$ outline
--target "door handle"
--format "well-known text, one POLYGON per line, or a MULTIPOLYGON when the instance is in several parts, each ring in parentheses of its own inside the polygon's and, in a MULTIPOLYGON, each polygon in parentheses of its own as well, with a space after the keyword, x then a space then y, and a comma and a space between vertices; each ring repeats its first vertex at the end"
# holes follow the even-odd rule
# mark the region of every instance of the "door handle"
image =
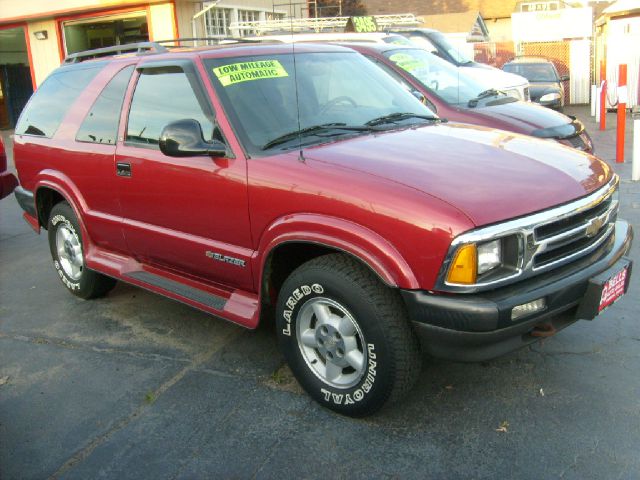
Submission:
POLYGON ((122 162, 117 162, 116 167, 116 174, 119 176, 127 177, 131 177, 131 165, 130 163, 122 162))

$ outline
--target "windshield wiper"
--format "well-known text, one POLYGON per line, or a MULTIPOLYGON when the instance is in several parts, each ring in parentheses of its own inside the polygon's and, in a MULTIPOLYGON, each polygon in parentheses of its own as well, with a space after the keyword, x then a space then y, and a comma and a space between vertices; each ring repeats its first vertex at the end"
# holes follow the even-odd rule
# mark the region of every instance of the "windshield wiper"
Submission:
POLYGON ((498 96, 504 93, 493 88, 481 92, 476 98, 475 98, 468 101, 468 107, 472 108, 476 107, 479 101, 485 98, 496 96, 498 96))
MULTIPOLYGON (((271 140, 262 146, 262 150, 265 150, 274 146, 299 138, 310 135, 315 135, 323 132, 339 130, 346 131, 371 131, 375 130, 367 126, 350 126, 344 123, 326 123, 312 126, 290 132, 277 137, 271 140)), ((334 131, 334 135, 338 135, 342 133, 334 131)))
POLYGON ((427 120, 433 122, 440 122, 441 120, 439 117, 427 115, 417 114, 409 112, 396 112, 383 116, 377 117, 365 123, 365 125, 370 126, 375 126, 387 123, 394 123, 400 120, 411 118, 417 118, 427 120))

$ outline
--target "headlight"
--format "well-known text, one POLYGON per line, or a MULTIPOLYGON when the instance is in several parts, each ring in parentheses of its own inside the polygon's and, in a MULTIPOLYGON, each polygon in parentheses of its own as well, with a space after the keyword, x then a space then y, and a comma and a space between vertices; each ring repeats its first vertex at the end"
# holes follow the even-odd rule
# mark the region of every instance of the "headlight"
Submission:
POLYGON ((502 263, 502 248, 500 239, 478 245, 477 250, 477 265, 478 263, 477 272, 480 275, 501 265, 502 263))
POLYGON ((556 92, 557 93, 549 93, 544 95, 540 97, 540 101, 543 102, 552 101, 560 99, 560 94, 556 92))
POLYGON ((446 284, 471 285, 499 277, 511 275, 517 269, 520 256, 520 242, 517 235, 510 235, 498 239, 464 244, 459 246, 452 258, 446 277, 446 284))
POLYGON ((514 88, 510 89, 503 89, 502 91, 509 96, 513 97, 519 100, 522 100, 521 95, 518 89, 517 88, 514 88))

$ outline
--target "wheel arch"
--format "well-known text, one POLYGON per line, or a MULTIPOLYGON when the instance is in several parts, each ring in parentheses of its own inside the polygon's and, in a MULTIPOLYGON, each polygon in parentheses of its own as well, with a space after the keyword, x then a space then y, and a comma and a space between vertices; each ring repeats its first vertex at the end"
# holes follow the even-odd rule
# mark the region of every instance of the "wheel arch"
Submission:
POLYGON ((54 205, 62 201, 66 201, 72 208, 81 226, 83 235, 87 235, 84 227, 83 214, 86 208, 86 203, 77 188, 69 178, 57 171, 45 170, 40 175, 37 181, 34 189, 35 203, 38 222, 42 228, 47 229, 47 225, 50 212, 54 205))
POLYGON ((259 274, 257 287, 263 301, 272 302, 283 282, 290 273, 303 263, 316 257, 331 253, 341 253, 349 256, 363 265, 377 276, 382 283, 390 287, 411 288, 419 288, 417 279, 408 264, 398 251, 383 237, 367 228, 346 220, 312 214, 290 216, 275 223, 263 234, 258 251, 263 253, 256 259, 255 271, 259 274))

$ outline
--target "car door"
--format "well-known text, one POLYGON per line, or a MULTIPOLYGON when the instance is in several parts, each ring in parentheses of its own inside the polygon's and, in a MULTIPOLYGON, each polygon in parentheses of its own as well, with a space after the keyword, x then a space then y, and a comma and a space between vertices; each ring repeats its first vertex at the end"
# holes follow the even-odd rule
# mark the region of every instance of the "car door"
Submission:
POLYGON ((135 86, 128 96, 128 110, 116 152, 116 174, 123 219, 123 232, 130 254, 139 261, 188 275, 240 288, 252 288, 250 267, 251 247, 248 210, 246 160, 241 156, 212 157, 207 155, 187 157, 168 157, 160 151, 158 141, 162 130, 169 123, 185 119, 195 119, 200 123, 205 141, 221 135, 215 125, 214 112, 193 63, 189 60, 178 60, 173 62, 148 62, 137 67, 135 86))

